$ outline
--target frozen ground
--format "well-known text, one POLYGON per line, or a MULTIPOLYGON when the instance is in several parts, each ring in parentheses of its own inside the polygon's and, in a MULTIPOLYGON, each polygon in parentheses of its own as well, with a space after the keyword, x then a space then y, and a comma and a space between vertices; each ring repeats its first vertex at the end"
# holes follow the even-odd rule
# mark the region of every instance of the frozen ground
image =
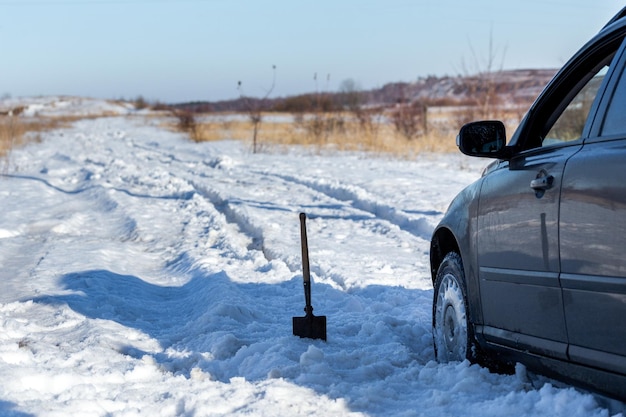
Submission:
POLYGON ((241 416, 553 416, 576 417, 620 415, 624 406, 528 373, 520 365, 515 375, 497 375, 467 363, 437 364, 433 359, 430 328, 432 288, 428 271, 428 238, 454 194, 478 177, 485 162, 456 155, 424 155, 411 162, 357 154, 320 155, 299 147, 277 154, 251 154, 246 144, 230 141, 196 144, 160 127, 159 120, 135 116, 82 120, 71 128, 42 134, 43 141, 13 152, 0 184, 0 416, 241 416), (291 317, 304 315, 298 212, 307 212, 315 314, 328 316, 328 342, 292 337, 291 317))

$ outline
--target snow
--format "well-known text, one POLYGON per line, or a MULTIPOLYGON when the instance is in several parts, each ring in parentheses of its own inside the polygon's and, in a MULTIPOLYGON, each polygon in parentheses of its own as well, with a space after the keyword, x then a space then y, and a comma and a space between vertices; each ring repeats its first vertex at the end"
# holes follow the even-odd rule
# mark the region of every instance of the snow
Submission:
POLYGON ((86 117, 90 116, 113 115, 125 115, 134 111, 134 106, 127 102, 119 101, 107 101, 89 98, 66 96, 40 96, 42 97, 10 98, 0 100, 0 111, 7 111, 22 108, 21 114, 26 117, 43 116, 48 117, 81 116, 86 117))
POLYGON ((479 176, 485 161, 454 154, 424 154, 406 161, 359 153, 328 153, 297 147, 274 153, 251 154, 248 144, 230 141, 196 144, 164 128, 157 117, 119 116, 78 121, 72 127, 41 134, 42 141, 14 151, 0 183, 0 277, 0 416, 221 416, 225 415, 284 416, 599 416, 622 415, 625 405, 527 372, 520 364, 515 375, 499 375, 467 362, 440 364, 434 360, 431 329, 432 286, 429 275, 428 252, 430 234, 454 195, 479 176), (328 342, 293 337, 291 317, 304 315, 298 212, 306 212, 315 314, 328 316, 328 342))

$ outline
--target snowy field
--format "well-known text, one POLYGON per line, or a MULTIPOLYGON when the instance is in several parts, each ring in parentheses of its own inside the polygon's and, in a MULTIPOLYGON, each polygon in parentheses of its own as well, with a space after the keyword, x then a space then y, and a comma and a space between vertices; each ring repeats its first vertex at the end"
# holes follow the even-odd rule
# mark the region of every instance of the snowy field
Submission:
POLYGON ((251 154, 248 144, 230 141, 196 144, 160 127, 161 121, 118 110, 121 116, 79 121, 73 127, 42 134, 42 141, 14 151, 0 179, 0 416, 518 416, 582 417, 622 415, 623 405, 529 373, 519 365, 515 375, 498 375, 468 363, 439 364, 434 361, 430 326, 432 290, 428 262, 429 237, 452 197, 479 176, 485 161, 459 155, 426 154, 411 162, 354 153, 322 153, 300 148, 274 153, 251 154), (314 313, 328 317, 328 342, 293 337, 291 317, 304 315, 298 212, 307 212, 314 313))

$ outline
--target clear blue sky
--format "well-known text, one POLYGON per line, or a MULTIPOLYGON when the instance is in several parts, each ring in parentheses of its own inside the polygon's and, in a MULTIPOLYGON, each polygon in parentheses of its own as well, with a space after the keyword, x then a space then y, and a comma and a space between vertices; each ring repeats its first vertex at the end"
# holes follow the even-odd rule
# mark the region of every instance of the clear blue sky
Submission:
POLYGON ((614 0, 297 0, 0 0, 0 95, 22 96, 66 94, 104 98, 134 98, 140 95, 147 99, 168 102, 238 98, 237 82, 242 81, 245 94, 261 97, 272 82, 272 66, 276 64, 276 84, 271 96, 276 97, 320 90, 336 91, 343 80, 352 79, 365 89, 379 87, 389 82, 414 80, 427 75, 454 75, 484 68, 489 57, 495 57, 495 69, 558 68, 611 17, 626 4, 614 0))

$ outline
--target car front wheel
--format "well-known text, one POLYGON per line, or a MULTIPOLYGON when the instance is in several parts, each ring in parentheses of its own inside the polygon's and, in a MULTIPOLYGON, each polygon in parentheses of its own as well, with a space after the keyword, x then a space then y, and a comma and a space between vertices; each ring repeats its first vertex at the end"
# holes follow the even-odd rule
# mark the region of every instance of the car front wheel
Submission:
POLYGON ((464 272, 461 258, 455 251, 446 255, 438 270, 434 287, 433 312, 433 334, 435 354, 437 360, 441 362, 460 361, 471 358, 469 354, 473 334, 468 320, 464 272))

